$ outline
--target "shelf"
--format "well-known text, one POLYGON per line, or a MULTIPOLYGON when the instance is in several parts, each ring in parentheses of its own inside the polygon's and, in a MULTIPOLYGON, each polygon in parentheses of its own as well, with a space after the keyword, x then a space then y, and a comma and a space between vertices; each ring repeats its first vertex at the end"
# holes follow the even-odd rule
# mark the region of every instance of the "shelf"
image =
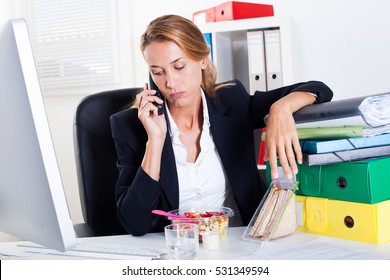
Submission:
POLYGON ((249 91, 249 65, 248 58, 247 35, 247 31, 274 29, 280 30, 280 47, 282 66, 283 85, 291 84, 294 82, 293 73, 291 44, 290 19, 287 17, 263 17, 261 18, 243 19, 239 20, 215 22, 199 25, 199 27, 204 34, 208 33, 212 33, 213 56, 213 60, 217 67, 218 75, 218 82, 221 82, 233 79, 239 79, 249 91))
POLYGON ((204 24, 197 26, 205 33, 209 33, 233 31, 248 30, 252 29, 273 28, 289 28, 290 23, 288 22, 290 21, 288 17, 276 17, 266 17, 246 19, 235 20, 229 21, 213 22, 204 24))

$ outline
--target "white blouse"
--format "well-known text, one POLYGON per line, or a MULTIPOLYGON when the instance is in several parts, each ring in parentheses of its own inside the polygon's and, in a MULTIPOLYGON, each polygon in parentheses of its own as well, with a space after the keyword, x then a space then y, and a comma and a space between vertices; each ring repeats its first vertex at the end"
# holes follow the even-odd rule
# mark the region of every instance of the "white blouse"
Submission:
POLYGON ((201 151, 194 164, 186 161, 187 155, 187 151, 185 147, 181 142, 179 137, 180 133, 166 105, 166 111, 169 122, 169 132, 171 137, 178 175, 179 189, 179 209, 210 210, 223 206, 227 206, 234 209, 235 215, 235 220, 241 220, 232 192, 229 181, 228 181, 219 156, 210 132, 210 125, 206 99, 202 90, 203 115, 204 119, 200 141, 200 145, 201 151))

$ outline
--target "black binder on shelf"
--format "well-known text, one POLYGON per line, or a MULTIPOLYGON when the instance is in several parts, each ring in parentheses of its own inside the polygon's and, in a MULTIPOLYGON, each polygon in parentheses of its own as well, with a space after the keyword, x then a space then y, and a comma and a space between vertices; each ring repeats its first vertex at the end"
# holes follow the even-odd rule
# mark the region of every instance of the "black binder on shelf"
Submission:
POLYGON ((373 127, 378 128, 382 126, 390 124, 390 93, 383 93, 374 95, 364 96, 334 101, 307 106, 294 113, 293 115, 298 128, 311 127, 329 127, 352 126, 356 126, 373 127))

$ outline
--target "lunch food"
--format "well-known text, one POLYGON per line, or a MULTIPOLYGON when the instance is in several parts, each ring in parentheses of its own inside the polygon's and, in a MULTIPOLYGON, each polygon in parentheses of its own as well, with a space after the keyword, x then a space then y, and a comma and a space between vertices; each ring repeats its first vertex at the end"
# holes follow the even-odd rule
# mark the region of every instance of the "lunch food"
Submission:
POLYGON ((297 225, 297 220, 295 206, 295 195, 293 190, 280 188, 281 187, 272 186, 258 214, 253 226, 249 232, 249 236, 259 238, 263 240, 274 239, 291 234, 296 231, 297 225))
MULTIPOLYGON (((222 207, 217 209, 211 209, 211 211, 182 210, 174 210, 169 212, 171 213, 185 216, 185 219, 175 218, 168 218, 174 223, 197 223, 199 227, 199 232, 207 232, 215 230, 218 230, 220 239, 223 239, 228 233, 229 218, 234 214, 232 209, 226 207, 222 207)), ((202 239, 201 234, 198 238, 202 239)))

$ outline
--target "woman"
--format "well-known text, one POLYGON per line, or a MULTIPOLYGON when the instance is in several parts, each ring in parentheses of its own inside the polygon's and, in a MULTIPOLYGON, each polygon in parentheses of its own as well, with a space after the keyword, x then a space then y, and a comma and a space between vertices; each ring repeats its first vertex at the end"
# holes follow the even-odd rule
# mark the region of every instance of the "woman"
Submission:
POLYGON ((200 30, 190 20, 174 15, 166 15, 153 20, 141 38, 141 49, 153 80, 162 95, 162 100, 155 95, 156 91, 146 88, 138 94, 135 101, 135 107, 118 113, 111 117, 111 125, 118 155, 119 176, 116 187, 116 196, 119 216, 126 230, 133 235, 142 235, 148 232, 162 231, 168 220, 151 213, 154 208, 167 211, 175 209, 203 209, 227 206, 235 210, 235 215, 230 221, 233 226, 248 224, 263 196, 266 188, 259 176, 254 152, 253 129, 265 127, 264 118, 268 113, 265 159, 270 161, 272 177, 277 178, 277 157, 280 162, 286 175, 291 176, 298 171, 296 162, 301 162, 302 156, 292 113, 305 106, 317 102, 329 101, 332 97, 332 92, 324 83, 314 81, 296 84, 267 92, 257 92, 252 96, 248 94, 242 84, 236 80, 216 86, 216 74, 212 63, 209 59, 209 49, 200 30), (165 113, 159 116, 156 104, 164 104, 165 113))

